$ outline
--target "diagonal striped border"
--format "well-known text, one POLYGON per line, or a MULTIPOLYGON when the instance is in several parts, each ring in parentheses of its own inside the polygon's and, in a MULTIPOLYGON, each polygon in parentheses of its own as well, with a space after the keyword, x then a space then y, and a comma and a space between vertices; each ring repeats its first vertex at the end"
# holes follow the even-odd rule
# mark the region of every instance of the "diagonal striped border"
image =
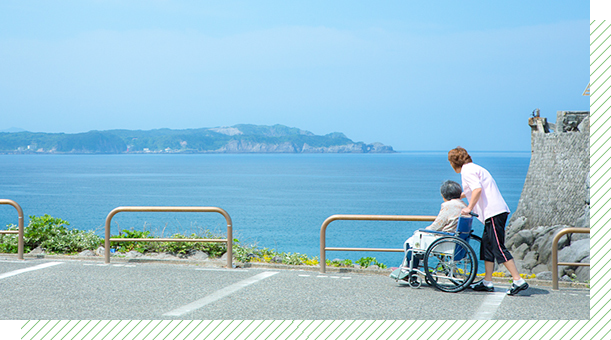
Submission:
POLYGON ((609 91, 611 84, 611 21, 605 20, 592 20, 590 26, 590 51, 591 68, 590 99, 591 112, 590 165, 591 202, 590 212, 591 222, 591 319, 588 325, 592 337, 600 338, 609 337, 611 332, 609 309, 611 297, 610 287, 607 283, 611 277, 611 256, 603 249, 611 240, 611 235, 605 227, 611 219, 611 207, 607 204, 611 199, 611 162, 609 162, 611 155, 609 142, 611 138, 611 91, 609 91))
POLYGON ((67 339, 100 340, 104 339, 153 340, 178 339, 182 340, 209 339, 388 339, 481 339, 604 339, 609 337, 608 330, 605 322, 600 328, 596 321, 564 321, 560 320, 534 321, 449 321, 338 320, 246 321, 218 321, 144 321, 40 321, 26 322, 22 339, 26 340, 41 339, 67 339))
POLYGON ((558 320, 536 321, 365 321, 338 320, 330 321, 295 320, 291 321, 166 321, 47 321, 43 320, 22 322, 22 339, 29 340, 81 339, 86 340, 111 339, 145 339, 150 340, 177 339, 347 339, 426 339, 430 338, 461 339, 602 339, 611 338, 610 286, 606 284, 611 278, 611 254, 605 251, 605 246, 611 242, 611 234, 603 227, 611 221, 611 207, 605 203, 611 201, 611 147, 609 143, 611 137, 611 21, 593 19, 590 26, 591 94, 591 161, 590 168, 591 190, 591 222, 592 226, 591 245, 591 319, 587 321, 570 321, 558 320))

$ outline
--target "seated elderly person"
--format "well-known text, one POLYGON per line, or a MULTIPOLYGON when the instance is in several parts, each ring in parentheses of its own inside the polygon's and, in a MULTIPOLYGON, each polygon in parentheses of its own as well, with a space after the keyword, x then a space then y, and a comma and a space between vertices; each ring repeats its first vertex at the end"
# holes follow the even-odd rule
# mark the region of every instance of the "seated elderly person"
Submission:
MULTIPOLYGON (((460 185, 456 182, 449 180, 441 184, 440 192, 444 201, 441 205, 441 209, 434 222, 429 226, 426 229, 451 233, 455 232, 461 211, 466 205, 461 199, 462 189, 460 185)), ((408 267, 412 257, 410 248, 411 249, 414 244, 413 236, 406 240, 404 245, 405 253, 405 258, 402 267, 408 267)), ((416 259, 413 268, 417 268, 418 264, 418 259, 416 259)))

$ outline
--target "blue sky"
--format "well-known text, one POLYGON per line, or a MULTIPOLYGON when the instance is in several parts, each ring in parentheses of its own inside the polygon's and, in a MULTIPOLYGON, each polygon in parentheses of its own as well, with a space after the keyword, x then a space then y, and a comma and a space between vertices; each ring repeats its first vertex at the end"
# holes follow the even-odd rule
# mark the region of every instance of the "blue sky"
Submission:
POLYGON ((581 95, 589 80, 589 2, 555 1, 496 3, 480 1, 438 1, 434 2, 400 1, 371 2, 359 1, 80 1, 0 1, 0 130, 16 126, 29 131, 74 133, 92 130, 217 127, 244 123, 268 125, 282 124, 324 134, 339 131, 356 141, 381 142, 400 150, 447 150, 458 145, 474 151, 530 151, 529 114, 536 108, 553 122, 558 110, 589 110, 589 98, 581 95))

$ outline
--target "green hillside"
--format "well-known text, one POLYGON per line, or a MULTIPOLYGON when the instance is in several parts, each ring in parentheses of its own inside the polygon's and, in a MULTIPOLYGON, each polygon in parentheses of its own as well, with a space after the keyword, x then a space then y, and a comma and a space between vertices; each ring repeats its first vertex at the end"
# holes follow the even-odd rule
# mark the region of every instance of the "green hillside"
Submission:
POLYGON ((393 152, 392 147, 377 143, 373 144, 356 143, 341 133, 336 132, 323 136, 315 135, 311 132, 281 125, 268 126, 241 124, 230 127, 207 128, 176 130, 168 129, 144 130, 119 130, 93 131, 77 134, 20 132, 0 133, 0 153, 7 154, 36 153, 109 154, 126 153, 255 153, 350 152, 393 152))

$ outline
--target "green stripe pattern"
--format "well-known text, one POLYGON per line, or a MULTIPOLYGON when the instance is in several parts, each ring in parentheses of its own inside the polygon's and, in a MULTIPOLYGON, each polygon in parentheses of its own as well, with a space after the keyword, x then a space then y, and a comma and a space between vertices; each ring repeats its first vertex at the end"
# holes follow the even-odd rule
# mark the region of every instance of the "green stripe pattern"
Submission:
POLYGON ((482 338, 493 339, 605 339, 608 335, 607 323, 600 318, 597 323, 594 318, 589 321, 564 321, 560 320, 538 321, 448 321, 334 320, 314 320, 240 321, 236 320, 194 321, 143 321, 27 321, 23 328, 24 334, 22 339, 58 339, 109 340, 113 339, 140 340, 153 340, 176 339, 186 340, 205 339, 405 339, 478 339, 482 338))
POLYGON ((611 330, 610 315, 611 286, 607 284, 611 276, 611 255, 603 248, 611 243, 611 235, 606 228, 611 218, 611 205, 607 204, 611 199, 611 173, 610 168, 611 146, 609 142, 611 138, 611 103, 610 99, 611 75, 611 22, 606 20, 592 20, 590 27, 590 62, 590 106, 591 112, 590 163, 591 205, 590 210, 591 230, 591 320, 587 325, 589 329, 588 336, 595 338, 609 338, 611 330))

